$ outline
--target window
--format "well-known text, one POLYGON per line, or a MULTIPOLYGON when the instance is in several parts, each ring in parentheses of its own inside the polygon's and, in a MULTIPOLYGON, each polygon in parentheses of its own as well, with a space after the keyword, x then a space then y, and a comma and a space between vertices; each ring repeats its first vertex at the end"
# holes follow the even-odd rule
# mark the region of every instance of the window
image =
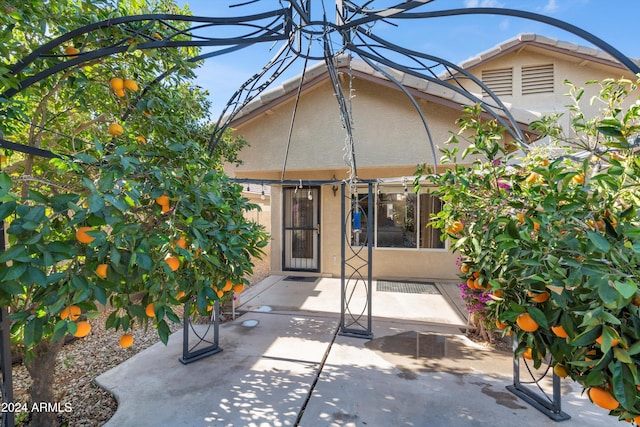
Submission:
POLYGON ((526 66, 522 66, 522 95, 545 93, 553 93, 554 89, 554 68, 553 64, 544 64, 546 65, 526 66))
MULTIPOLYGON (((487 70, 483 70, 481 79, 485 86, 498 96, 508 96, 513 95, 513 68, 505 68, 507 69, 487 70)), ((483 92, 484 97, 488 95, 484 90, 483 92)))
MULTIPOLYGON (((380 188, 375 197, 374 214, 373 222, 374 226, 374 246, 380 248, 418 248, 445 249, 445 242, 440 240, 440 230, 427 226, 432 215, 440 211, 443 204, 441 200, 427 193, 416 194, 412 191, 405 191, 403 187, 384 186, 380 188)), ((352 245, 364 245, 366 238, 366 215, 368 211, 368 200, 366 196, 359 195, 359 209, 361 213, 360 232, 353 232, 351 241, 352 245)))

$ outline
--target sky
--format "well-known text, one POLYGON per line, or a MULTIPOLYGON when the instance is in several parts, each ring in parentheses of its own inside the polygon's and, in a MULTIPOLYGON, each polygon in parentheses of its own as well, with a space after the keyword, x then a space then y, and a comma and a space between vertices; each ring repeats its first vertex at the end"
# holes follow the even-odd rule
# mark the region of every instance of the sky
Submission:
MULTIPOLYGON (((372 33, 393 43, 412 50, 436 56, 458 64, 510 39, 522 33, 533 33, 591 47, 589 42, 564 30, 536 21, 501 15, 466 15, 460 16, 415 19, 396 21, 397 27, 381 21, 369 27, 372 33)), ((584 30, 603 40, 628 57, 640 59, 640 43, 635 35, 640 14, 640 1, 636 0, 433 0, 411 12, 425 12, 460 8, 481 7, 509 8, 532 12, 561 20, 584 30)), ((197 75, 196 84, 208 90, 212 104, 212 113, 215 120, 236 90, 248 79, 260 70, 275 54, 283 44, 263 43, 255 44, 233 53, 219 56, 206 60, 203 66, 196 70, 197 75)), ((275 0, 176 0, 179 5, 187 4, 194 15, 212 17, 238 17, 278 9, 289 1, 275 0)), ((327 11, 327 17, 333 21, 336 0, 312 0, 312 18, 321 20, 323 9, 327 11)), ((284 81, 302 73, 305 59, 300 58, 269 89, 275 88, 284 81)), ((402 0, 351 0, 358 5, 369 3, 368 8, 380 9, 399 4, 402 0)), ((236 30, 218 27, 208 36, 227 37, 236 30)), ((339 38, 334 38, 334 49, 339 50, 339 38)), ((318 61, 309 60, 309 65, 318 61)))

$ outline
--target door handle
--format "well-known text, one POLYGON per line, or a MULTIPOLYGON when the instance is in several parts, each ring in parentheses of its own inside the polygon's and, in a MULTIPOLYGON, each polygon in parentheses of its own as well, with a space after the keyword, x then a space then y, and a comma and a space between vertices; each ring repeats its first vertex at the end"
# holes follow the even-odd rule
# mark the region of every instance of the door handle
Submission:
POLYGON ((320 225, 318 222, 316 229, 318 235, 320 235, 320 225))

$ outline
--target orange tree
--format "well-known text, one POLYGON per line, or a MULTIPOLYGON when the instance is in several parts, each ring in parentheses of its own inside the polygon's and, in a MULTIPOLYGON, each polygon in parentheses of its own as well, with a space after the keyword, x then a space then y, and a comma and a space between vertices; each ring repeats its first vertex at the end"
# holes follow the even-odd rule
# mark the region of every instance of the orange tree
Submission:
POLYGON ((490 296, 481 308, 489 319, 484 326, 515 335, 518 345, 514 355, 532 358, 535 366, 540 366, 543 359, 552 360, 556 374, 570 377, 587 389, 593 402, 610 410, 610 414, 626 420, 640 419, 640 374, 640 321, 637 273, 640 262, 640 222, 638 218, 640 174, 640 160, 635 153, 640 122, 640 102, 630 103, 629 95, 636 92, 637 84, 627 80, 607 80, 600 83, 598 100, 603 106, 597 117, 587 117, 582 111, 584 89, 571 86, 572 103, 569 107, 571 131, 565 134, 556 117, 546 118, 532 125, 565 148, 553 150, 551 146, 522 158, 505 154, 502 141, 503 130, 494 122, 482 120, 479 107, 468 108, 460 122, 461 132, 451 137, 442 159, 453 165, 442 173, 430 177, 439 186, 435 193, 445 201, 444 208, 432 225, 441 228, 462 259, 461 277, 470 287, 479 288, 490 296), (468 146, 461 154, 457 144, 460 139, 467 139, 468 146), (469 159, 466 165, 457 164, 459 159, 469 159))
MULTIPOLYGON (((153 51, 138 51, 132 38, 130 51, 77 66, 43 80, 8 100, 0 99, 0 125, 4 138, 62 154, 52 161, 5 150, 9 160, 0 174, 0 219, 4 220, 8 246, 0 256, 0 305, 9 307, 12 339, 16 350, 23 352, 33 383, 30 392, 32 403, 55 402, 52 389, 56 356, 66 336, 90 334, 92 319, 101 307, 110 311, 105 326, 123 330, 122 347, 133 344, 127 332, 135 327, 154 327, 164 343, 169 338, 168 322, 180 321, 173 308, 190 300, 193 311, 206 314, 211 304, 231 293, 231 284, 242 285, 267 241, 263 228, 245 219, 244 211, 258 208, 241 196, 241 187, 222 174, 222 161, 234 162, 244 142, 226 135, 213 156, 206 149, 212 126, 201 119, 208 114, 209 103, 204 92, 189 82, 193 65, 185 60, 197 54, 193 49, 176 48, 153 51), (150 82, 163 72, 169 76, 155 85, 150 82)), ((52 37, 82 25, 120 15, 159 12, 185 13, 168 0, 141 2, 93 2, 29 0, 17 7, 2 1, 0 23, 10 29, 1 48, 3 56, 0 72, 52 37)), ((66 55, 103 47, 124 36, 115 27, 75 38, 59 55, 66 55)), ((37 426, 55 425, 56 413, 35 412, 31 422, 37 426)), ((156 23, 135 36, 143 40, 167 29, 156 23)), ((36 72, 65 58, 50 56, 27 71, 36 72)), ((16 83, 14 76, 1 75, 2 91, 16 83)))

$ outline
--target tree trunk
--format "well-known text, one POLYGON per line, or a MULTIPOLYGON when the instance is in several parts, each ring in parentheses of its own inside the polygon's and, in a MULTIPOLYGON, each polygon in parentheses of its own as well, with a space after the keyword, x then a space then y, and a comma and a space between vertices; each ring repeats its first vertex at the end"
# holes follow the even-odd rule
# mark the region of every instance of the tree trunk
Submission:
MULTIPOLYGON (((33 382, 29 390, 31 400, 29 407, 46 403, 52 406, 56 401, 54 395, 53 382, 54 384, 56 359, 59 352, 63 344, 64 340, 60 340, 52 345, 49 340, 43 339, 36 347, 34 351, 35 357, 28 363, 24 364, 29 373, 33 382)), ((32 411, 30 425, 40 427, 56 427, 59 425, 57 412, 37 411, 32 411)))

